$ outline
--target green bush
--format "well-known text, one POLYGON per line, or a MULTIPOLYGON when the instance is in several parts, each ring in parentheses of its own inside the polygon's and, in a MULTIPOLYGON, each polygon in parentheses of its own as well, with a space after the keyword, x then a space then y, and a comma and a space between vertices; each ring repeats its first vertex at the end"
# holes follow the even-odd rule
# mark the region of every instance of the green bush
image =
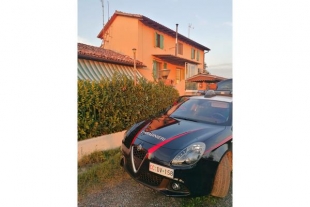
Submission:
POLYGON ((142 120, 150 118, 152 116, 156 115, 173 103, 178 98, 179 94, 173 87, 164 85, 162 82, 150 82, 143 78, 139 79, 136 87, 133 80, 123 75, 114 75, 111 80, 103 79, 99 82, 92 81, 78 80, 78 141, 93 137, 118 132, 128 128, 135 123, 142 120))

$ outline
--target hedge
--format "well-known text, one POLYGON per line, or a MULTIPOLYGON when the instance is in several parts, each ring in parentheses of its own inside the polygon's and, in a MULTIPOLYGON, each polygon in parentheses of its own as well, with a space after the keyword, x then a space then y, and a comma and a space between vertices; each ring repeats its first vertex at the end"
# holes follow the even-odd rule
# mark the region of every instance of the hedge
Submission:
POLYGON ((123 75, 114 75, 112 79, 110 80, 104 78, 99 82, 83 80, 78 80, 78 141, 94 137, 117 132, 127 129, 135 123, 158 114, 170 105, 178 98, 179 94, 172 86, 167 86, 160 82, 150 82, 143 78, 138 79, 138 83, 135 87, 133 80, 123 75))

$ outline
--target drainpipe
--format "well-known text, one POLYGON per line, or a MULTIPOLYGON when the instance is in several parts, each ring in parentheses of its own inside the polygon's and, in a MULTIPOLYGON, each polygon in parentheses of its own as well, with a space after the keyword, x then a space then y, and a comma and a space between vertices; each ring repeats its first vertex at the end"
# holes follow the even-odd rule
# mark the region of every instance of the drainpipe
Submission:
POLYGON ((176 24, 176 41, 175 45, 176 43, 175 50, 175 56, 177 56, 178 52, 178 24, 176 24))
MULTIPOLYGON (((209 50, 206 50, 204 53, 203 60, 203 64, 205 64, 206 64, 206 66, 207 68, 207 63, 206 63, 205 58, 205 54, 209 52, 209 50)), ((204 65, 203 65, 203 71, 208 70, 204 68, 204 65)))

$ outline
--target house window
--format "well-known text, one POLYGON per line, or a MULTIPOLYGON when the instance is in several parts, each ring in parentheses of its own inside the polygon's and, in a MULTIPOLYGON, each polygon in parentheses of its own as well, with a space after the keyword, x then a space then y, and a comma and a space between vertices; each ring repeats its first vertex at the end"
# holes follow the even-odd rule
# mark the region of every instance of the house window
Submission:
POLYGON ((164 36, 156 32, 155 33, 155 47, 158 47, 162 49, 164 48, 164 36))
POLYGON ((195 59, 195 55, 196 51, 193 47, 191 50, 191 59, 195 59))
POLYGON ((161 68, 162 63, 158 62, 155 60, 153 60, 153 77, 156 81, 159 77, 159 72, 162 67, 161 68))
POLYGON ((167 69, 167 63, 164 63, 163 65, 164 67, 162 68, 167 69))
POLYGON ((199 58, 200 54, 198 50, 197 52, 197 56, 196 60, 199 61, 199 58))
MULTIPOLYGON (((195 75, 198 74, 198 66, 195 64, 186 63, 185 74, 186 79, 195 75)), ((193 82, 186 82, 185 87, 186 90, 197 90, 197 83, 193 82)))
POLYGON ((178 43, 178 54, 183 55, 183 44, 182 43, 178 43))

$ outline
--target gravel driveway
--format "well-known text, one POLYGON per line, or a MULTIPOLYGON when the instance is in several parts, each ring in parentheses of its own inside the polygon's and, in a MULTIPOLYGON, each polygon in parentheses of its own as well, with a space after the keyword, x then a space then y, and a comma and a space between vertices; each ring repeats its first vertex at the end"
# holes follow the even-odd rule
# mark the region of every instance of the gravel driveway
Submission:
MULTIPOLYGON (((160 193, 159 193, 140 184, 135 181, 127 175, 123 179, 114 182, 108 183, 102 191, 91 194, 86 197, 80 202, 78 203, 78 207, 125 207, 129 206, 142 207, 168 207, 194 206, 196 207, 197 205, 190 204, 191 198, 183 198, 167 197, 160 193)), ((200 206, 217 207, 232 207, 232 184, 231 186, 228 195, 223 199, 213 197, 200 205, 200 206)))

